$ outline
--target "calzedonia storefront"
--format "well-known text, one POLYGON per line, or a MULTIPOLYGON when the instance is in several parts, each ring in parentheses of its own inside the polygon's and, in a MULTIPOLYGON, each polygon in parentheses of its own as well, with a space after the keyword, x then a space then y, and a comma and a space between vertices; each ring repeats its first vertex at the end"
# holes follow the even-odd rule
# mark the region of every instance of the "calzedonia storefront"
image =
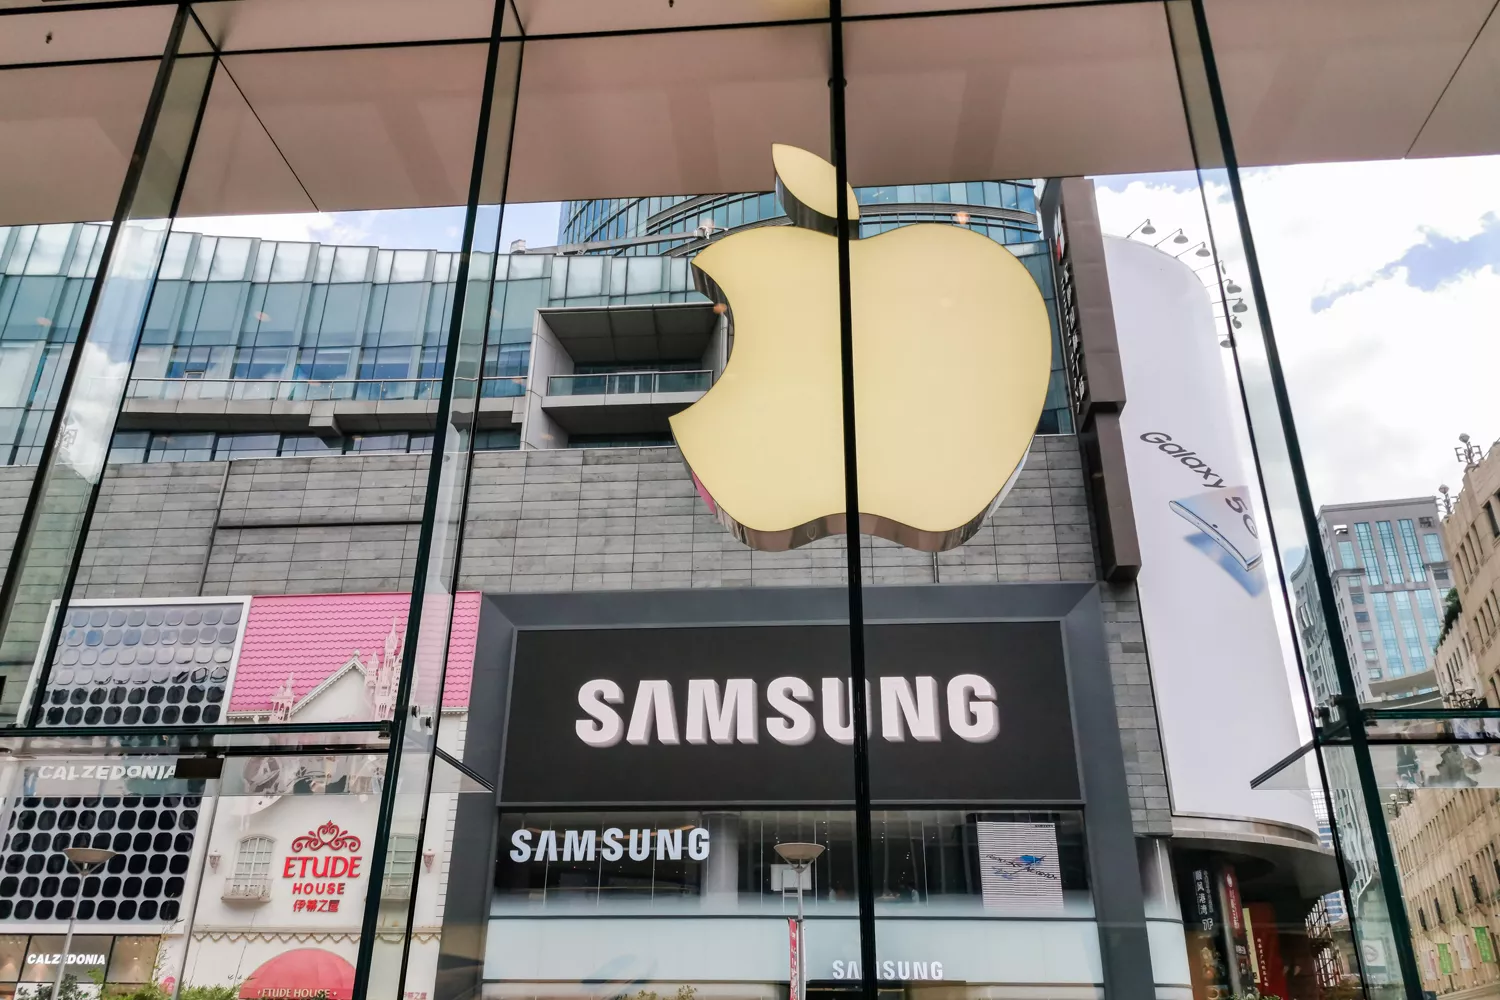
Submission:
MULTIPOLYGON (((800 891, 807 916, 806 971, 810 993, 854 989, 861 979, 850 704, 843 591, 803 590, 645 594, 487 596, 474 675, 474 704, 503 703, 503 725, 471 728, 466 760, 496 759, 499 778, 496 812, 460 805, 450 886, 489 880, 481 991, 485 997, 785 997, 789 972, 789 927, 800 891), (789 842, 818 844, 823 854, 799 876, 774 850, 789 842)), ((1182 922, 1171 912, 1150 914, 1141 888, 1097 591, 1088 585, 888 588, 873 596, 867 635, 873 896, 877 921, 876 976, 888 990, 942 990, 945 997, 1098 997, 1126 962, 1148 962, 1159 997, 1188 994, 1182 922)), ((471 904, 449 888, 450 921, 471 904)))

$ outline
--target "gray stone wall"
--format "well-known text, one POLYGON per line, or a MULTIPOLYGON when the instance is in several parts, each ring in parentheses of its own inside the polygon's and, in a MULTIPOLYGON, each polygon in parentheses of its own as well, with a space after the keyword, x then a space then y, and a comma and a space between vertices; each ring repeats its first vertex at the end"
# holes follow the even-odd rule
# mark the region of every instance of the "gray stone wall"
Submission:
MULTIPOLYGON (((405 589, 413 571, 428 463, 419 455, 351 456, 111 466, 107 472, 75 593, 87 597, 394 591, 405 589)), ((736 541, 708 514, 675 448, 486 452, 476 456, 460 586, 492 592, 832 585, 847 580, 844 537, 833 537, 784 554, 755 552, 736 541)), ((967 544, 935 556, 866 537, 863 554, 865 583, 886 584, 1095 580, 1097 569, 1079 450, 1072 436, 1038 437, 1013 489, 967 544)), ((1169 801, 1135 587, 1104 585, 1105 624, 1137 832, 1167 835, 1171 827, 1169 801)), ((0 469, 0 545, 10 542, 30 483, 30 469, 0 469)))

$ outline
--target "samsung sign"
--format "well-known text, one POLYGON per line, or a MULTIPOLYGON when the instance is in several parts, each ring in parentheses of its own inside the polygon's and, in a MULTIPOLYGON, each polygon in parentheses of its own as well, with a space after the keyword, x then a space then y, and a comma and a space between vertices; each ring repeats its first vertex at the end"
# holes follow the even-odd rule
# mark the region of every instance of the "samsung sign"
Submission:
MULTIPOLYGON (((500 799, 510 805, 841 803, 851 800, 853 724, 847 628, 821 625, 758 626, 520 631, 516 638, 500 799)), ((1070 802, 1079 797, 1061 633, 1055 621, 873 625, 867 628, 867 717, 873 798, 885 802, 1070 802)))
POLYGON ((544 830, 536 831, 525 829, 515 831, 511 838, 510 859, 516 862, 593 862, 597 858, 607 861, 621 861, 627 854, 633 861, 646 861, 654 856, 657 861, 706 860, 710 852, 710 831, 702 827, 660 829, 640 828, 627 830, 610 827, 597 836, 593 829, 544 830))
MULTIPOLYGON (((624 737, 630 744, 645 745, 654 739, 662 744, 757 743, 761 734, 758 722, 760 700, 755 679, 734 677, 721 683, 714 679, 691 679, 686 686, 686 730, 679 736, 677 701, 670 680, 639 680, 627 725, 613 706, 625 702, 621 685, 610 679, 589 680, 579 689, 578 704, 588 717, 575 723, 576 734, 586 745, 602 748, 614 746, 624 737)), ((815 700, 813 685, 798 676, 783 676, 771 680, 763 693, 770 712, 764 720, 766 736, 787 745, 805 745, 817 735, 819 718, 825 735, 843 744, 853 744, 852 695, 843 679, 832 677, 821 678, 821 712, 817 719, 807 705, 815 700)), ((939 683, 935 677, 880 677, 881 738, 891 742, 942 740, 943 732, 939 717, 939 683)), ((973 742, 989 742, 1000 733, 995 687, 980 674, 961 674, 946 683, 946 725, 951 735, 973 742)))

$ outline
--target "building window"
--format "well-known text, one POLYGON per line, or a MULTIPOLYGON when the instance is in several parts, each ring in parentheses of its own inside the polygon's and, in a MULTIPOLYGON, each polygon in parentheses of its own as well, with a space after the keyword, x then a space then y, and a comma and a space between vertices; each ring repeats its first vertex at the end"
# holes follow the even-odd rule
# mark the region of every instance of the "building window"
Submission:
POLYGON ((1418 912, 1419 923, 1421 928, 1424 932, 1428 930, 1428 924, 1424 908, 1419 907, 1418 912))
POLYGON ((249 836, 240 841, 236 858, 234 872, 234 879, 269 878, 273 844, 272 838, 265 836, 249 836))
POLYGON ((1444 562, 1446 558, 1440 537, 1435 531, 1423 534, 1423 543, 1427 561, 1431 563, 1444 562))
POLYGON ((1500 522, 1497 518, 1493 502, 1486 502, 1484 509, 1489 521, 1493 537, 1500 537, 1500 522))
POLYGON ((1379 631, 1386 655, 1386 659, 1393 676, 1401 676, 1405 671, 1405 665, 1396 631, 1396 624, 1389 605, 1388 595, 1378 592, 1374 597, 1375 612, 1379 631))
POLYGON ((206 461, 212 458, 215 436, 211 433, 184 433, 182 434, 157 434, 153 436, 147 461, 155 462, 206 461))
POLYGON ((382 888, 382 895, 388 898, 409 898, 413 888, 418 850, 418 838, 413 835, 394 835, 390 837, 388 849, 388 868, 385 882, 382 888))
POLYGON ((1378 652, 1374 649, 1364 649, 1363 652, 1364 657, 1367 662, 1378 662, 1378 652))
POLYGON ((1355 611, 1355 620, 1359 623, 1369 623, 1369 613, 1365 611, 1355 611))
POLYGON ((1404 583, 1404 578, 1397 550, 1394 531, 1390 521, 1379 521, 1376 526, 1385 560, 1385 565, 1389 575, 1389 583, 1404 583))
POLYGON ((1424 516, 1419 518, 1419 523, 1421 527, 1434 527, 1434 519, 1429 516, 1424 516))
POLYGON ((1426 570, 1419 551, 1415 527, 1411 519, 1399 519, 1398 528, 1401 537, 1402 547, 1414 582, 1426 582, 1426 570))
POLYGON ((1359 605, 1365 604, 1366 599, 1364 593, 1351 593, 1351 599, 1352 603, 1359 605))
POLYGON ((215 458, 221 460, 241 458, 276 457, 281 436, 273 434, 225 434, 219 435, 215 449, 215 458))
POLYGON ((146 431, 117 431, 112 438, 108 459, 112 463, 136 463, 145 462, 151 435, 146 431))
POLYGON ((1459 894, 1455 885, 1450 885, 1450 890, 1454 905, 1455 914, 1461 914, 1463 911, 1461 900, 1459 894))
POLYGON ((1383 582, 1376 556, 1373 541, 1373 536, 1369 524, 1365 522, 1358 522, 1355 526, 1361 557, 1369 582, 1373 586, 1379 586, 1383 582))
POLYGON ((1359 633, 1361 643, 1366 644, 1373 644, 1374 640, 1373 631, 1369 630, 1361 630, 1359 633))
POLYGON ((259 834, 240 839, 235 859, 233 873, 224 888, 224 898, 250 901, 263 900, 269 898, 270 876, 273 847, 273 839, 259 834))
POLYGON ((1470 886, 1475 904, 1482 904, 1484 900, 1483 893, 1479 882, 1476 876, 1471 873, 1468 877, 1470 886))

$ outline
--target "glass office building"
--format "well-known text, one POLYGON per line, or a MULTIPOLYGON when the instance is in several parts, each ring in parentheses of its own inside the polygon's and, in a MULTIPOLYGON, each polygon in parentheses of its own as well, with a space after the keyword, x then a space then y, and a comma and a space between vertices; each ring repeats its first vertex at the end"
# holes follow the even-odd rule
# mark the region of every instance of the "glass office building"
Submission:
MULTIPOLYGON (((1280 166, 1450 159, 1464 181, 1422 188, 1483 202, 1500 31, 1489 5, 1217 0, 961 5, 908 0, 233 2, 17 3, 0 7, 0 690, 0 997, 772 1000, 848 995, 969 1000, 1482 997, 1499 977, 1500 872, 1487 841, 1498 705, 1467 697, 1396 708, 1363 701, 1315 511, 1339 491, 1409 467, 1328 417, 1417 387, 1308 383, 1309 328, 1282 312, 1293 299, 1333 323, 1391 280, 1465 304, 1488 264, 1434 277, 1421 255, 1348 273, 1266 236, 1280 166), (1309 696, 1296 635, 1319 635, 1316 701, 1309 696), (536 204, 556 206, 556 227, 513 236, 536 204), (1327 288, 1295 283, 1326 266, 1327 288)), ((1465 437, 1462 511, 1465 606, 1450 615, 1479 676, 1488 662, 1484 474, 1465 437)), ((1358 313, 1364 333, 1411 337, 1396 298, 1358 313)), ((1395 617, 1404 658, 1432 638, 1395 617)))

